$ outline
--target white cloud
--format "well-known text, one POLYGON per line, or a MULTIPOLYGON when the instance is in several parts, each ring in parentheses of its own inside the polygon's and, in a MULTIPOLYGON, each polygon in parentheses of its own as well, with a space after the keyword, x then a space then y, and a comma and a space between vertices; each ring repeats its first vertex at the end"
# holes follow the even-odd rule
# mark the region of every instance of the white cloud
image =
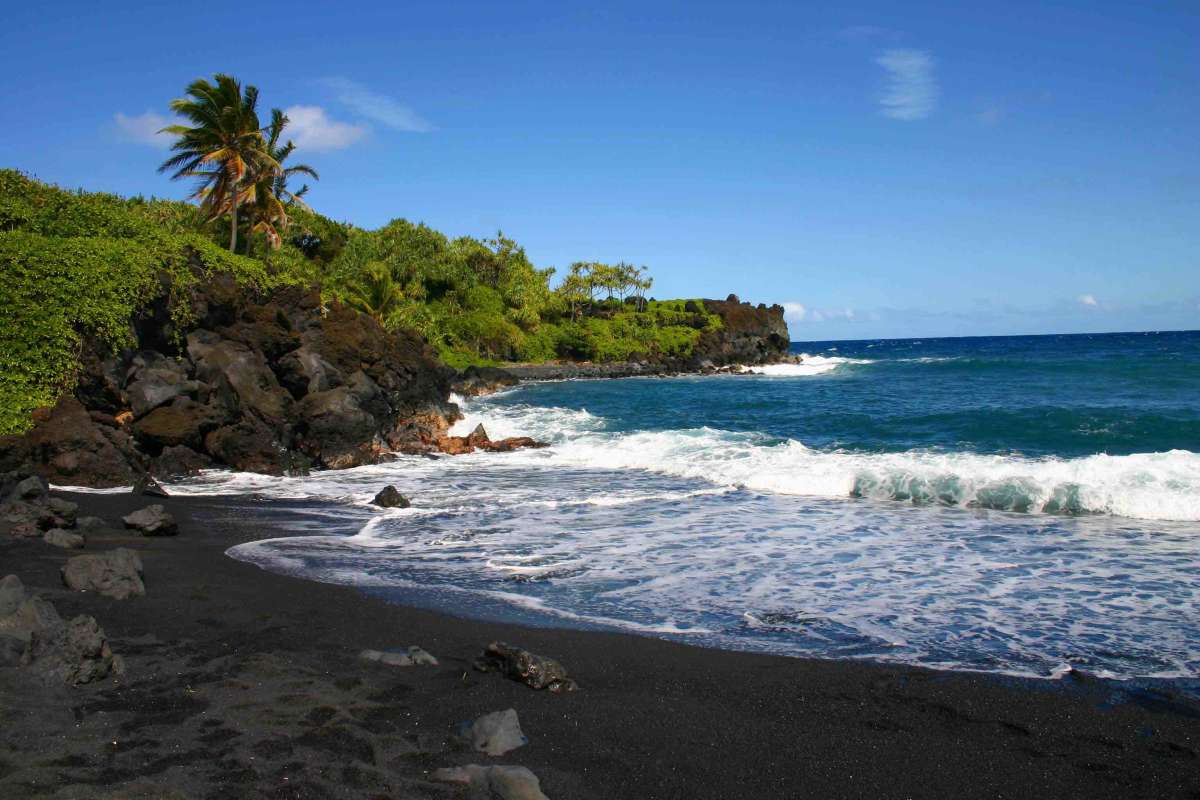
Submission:
POLYGON ((788 302, 783 304, 785 319, 790 322, 800 322, 805 321, 817 323, 836 320, 852 321, 856 319, 856 312, 853 308, 835 309, 811 309, 798 302, 788 302))
POLYGON ((1089 293, 1081 295, 1077 298, 1078 303, 1084 306, 1094 308, 1099 306, 1097 299, 1094 295, 1089 293))
POLYGON ((345 148, 362 138, 369 131, 366 126, 337 121, 330 118, 325 110, 319 106, 295 105, 284 110, 289 122, 284 135, 295 143, 297 147, 303 150, 333 150, 345 148))
POLYGON ((807 309, 803 304, 792 302, 787 302, 783 304, 785 320, 789 321, 798 322, 804 320, 807 314, 807 309))
POLYGON ((934 61, 927 51, 908 49, 890 49, 885 51, 875 61, 888 72, 888 85, 886 94, 880 99, 881 113, 889 118, 906 121, 921 120, 931 115, 937 103, 939 89, 933 73, 934 61))
POLYGON ((344 78, 327 78, 321 82, 326 87, 333 90, 338 101, 358 114, 372 121, 396 130, 410 132, 427 132, 433 130, 433 126, 410 108, 387 96, 373 91, 358 83, 344 78))
POLYGON ((159 132, 162 128, 173 123, 172 119, 152 111, 147 111, 139 115, 131 116, 118 112, 114 115, 114 119, 119 137, 123 140, 151 146, 162 149, 170 148, 171 136, 159 132))

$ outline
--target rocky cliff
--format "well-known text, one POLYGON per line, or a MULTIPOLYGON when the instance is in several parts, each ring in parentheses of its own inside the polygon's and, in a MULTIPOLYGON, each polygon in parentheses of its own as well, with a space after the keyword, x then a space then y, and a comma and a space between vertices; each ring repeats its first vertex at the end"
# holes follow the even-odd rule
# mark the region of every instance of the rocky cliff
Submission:
POLYGON ((704 309, 721 317, 722 327, 715 331, 705 332, 697 344, 692 360, 694 364, 714 367, 743 364, 750 365, 769 363, 781 360, 787 355, 790 344, 790 338, 782 306, 744 303, 735 295, 730 294, 725 300, 704 299, 704 309))
MULTIPOLYGON (((449 397, 452 389, 469 396, 516 383, 517 378, 503 370, 472 368, 457 376, 415 332, 385 331, 373 318, 338 304, 322 305, 318 291, 288 287, 258 294, 223 275, 201 282, 183 298, 169 291, 131 322, 137 348, 118 353, 101 352, 93 345, 83 347, 75 387, 52 408, 36 411, 33 430, 21 436, 0 437, 0 470, 33 470, 54 484, 105 487, 131 485, 149 475, 170 479, 213 466, 271 474, 299 473, 315 468, 344 468, 377 462, 395 452, 463 453, 478 449, 503 451, 540 444, 525 438, 491 442, 481 429, 465 437, 448 437, 448 427, 461 416, 449 397)), ((724 301, 704 300, 706 310, 721 316, 722 328, 702 334, 692 357, 665 362, 596 366, 599 376, 705 370, 732 364, 760 364, 783 359, 789 343, 782 307, 741 303, 732 295, 724 301)), ((587 366, 553 365, 513 371, 524 378, 564 377, 553 370, 584 370, 587 366)))
POLYGON ((169 301, 170 293, 132 322, 139 349, 109 355, 84 346, 75 393, 63 397, 55 407, 37 412, 33 430, 22 436, 0 438, 0 470, 30 465, 51 482, 68 485, 127 486, 144 473, 170 477, 215 465, 275 474, 318 468, 341 468, 376 462, 390 451, 415 452, 436 449, 459 412, 448 400, 452 374, 418 335, 408 331, 386 332, 373 318, 339 305, 322 306, 318 293, 290 287, 259 295, 221 275, 204 283, 188 297, 169 301), (190 303, 190 323, 180 329, 173 325, 171 302, 190 303))
MULTIPOLYGON (((701 301, 704 310, 721 318, 721 327, 702 333, 691 355, 683 358, 644 358, 625 362, 597 363, 562 362, 514 365, 506 368, 507 373, 523 380, 551 380, 585 378, 615 378, 695 372, 712 372, 727 367, 768 364, 787 360, 790 340, 782 306, 744 303, 735 295, 730 295, 724 300, 706 299, 701 301)), ((476 384, 469 384, 464 388, 455 390, 464 395, 483 393, 476 384)), ((687 311, 700 312, 694 301, 689 301, 685 307, 687 311)), ((503 384, 497 383, 491 390, 503 388, 503 384)))

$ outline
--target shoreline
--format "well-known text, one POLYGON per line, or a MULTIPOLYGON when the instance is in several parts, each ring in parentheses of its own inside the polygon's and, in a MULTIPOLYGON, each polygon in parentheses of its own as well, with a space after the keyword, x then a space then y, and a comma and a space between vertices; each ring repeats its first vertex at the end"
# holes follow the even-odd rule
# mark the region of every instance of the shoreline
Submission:
POLYGON ((1162 689, 1126 691, 1088 676, 1054 681, 853 661, 829 661, 705 648, 641 635, 480 621, 388 602, 358 589, 271 573, 224 554, 233 545, 295 533, 296 505, 239 496, 150 498, 128 494, 55 494, 109 520, 159 501, 181 522, 177 538, 144 538, 116 531, 90 540, 84 553, 124 546, 138 550, 145 564, 146 597, 120 601, 62 589, 56 572, 69 554, 33 539, 0 542, 0 563, 57 605, 64 616, 93 613, 129 666, 125 678, 71 689, 35 685, 18 669, 1 669, 0 789, 15 797, 97 797, 97 786, 168 785, 181 797, 262 797, 467 796, 430 778, 436 768, 472 763, 522 764, 534 772, 550 798, 907 797, 1194 797, 1200 786, 1199 704, 1162 689), (471 661, 493 640, 507 641, 563 662, 581 690, 557 696, 471 669, 471 661), (489 758, 453 742, 456 723, 511 706, 531 743, 501 758, 489 758), (441 666, 397 668, 358 660, 359 650, 415 645, 438 657, 441 666))

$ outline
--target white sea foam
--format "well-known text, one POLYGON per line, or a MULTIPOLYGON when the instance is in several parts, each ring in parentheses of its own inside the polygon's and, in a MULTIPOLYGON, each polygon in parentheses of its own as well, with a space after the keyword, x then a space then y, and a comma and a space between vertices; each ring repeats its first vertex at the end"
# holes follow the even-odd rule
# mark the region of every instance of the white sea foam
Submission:
POLYGON ((554 443, 553 449, 509 455, 511 461, 547 459, 572 466, 644 470, 678 477, 703 479, 719 485, 785 494, 833 498, 860 497, 1036 513, 1096 513, 1143 519, 1200 521, 1200 455, 1185 450, 1117 456, 1101 455, 1070 459, 914 451, 898 453, 861 453, 815 450, 793 440, 779 442, 763 435, 723 431, 710 428, 622 433, 605 432, 603 420, 585 412, 516 405, 490 409, 472 408, 468 421, 508 435, 530 435, 554 443))
POLYGON ((753 374, 774 377, 807 377, 830 373, 847 364, 870 364, 875 362, 869 359, 859 359, 836 356, 830 356, 810 355, 806 353, 800 355, 801 363, 795 364, 790 363, 749 366, 740 366, 740 371, 745 374, 753 374))

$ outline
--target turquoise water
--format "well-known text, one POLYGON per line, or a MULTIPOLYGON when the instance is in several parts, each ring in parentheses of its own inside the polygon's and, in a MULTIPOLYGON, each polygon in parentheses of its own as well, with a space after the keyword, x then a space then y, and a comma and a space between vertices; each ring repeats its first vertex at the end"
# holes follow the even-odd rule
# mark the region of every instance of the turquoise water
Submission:
POLYGON ((706 645, 825 657, 850 657, 1048 677, 1073 667, 1114 677, 1197 677, 1200 665, 1200 333, 801 343, 804 363, 766 369, 767 374, 544 383, 465 403, 461 432, 482 422, 493 436, 531 435, 551 443, 547 449, 438 459, 404 458, 389 464, 290 480, 213 472, 183 488, 186 492, 253 491, 279 497, 338 499, 338 511, 297 526, 296 536, 238 547, 231 554, 273 569, 366 587, 410 601, 464 613, 592 627, 614 627, 706 645), (414 498, 413 509, 380 513, 364 504, 386 482, 414 498))

